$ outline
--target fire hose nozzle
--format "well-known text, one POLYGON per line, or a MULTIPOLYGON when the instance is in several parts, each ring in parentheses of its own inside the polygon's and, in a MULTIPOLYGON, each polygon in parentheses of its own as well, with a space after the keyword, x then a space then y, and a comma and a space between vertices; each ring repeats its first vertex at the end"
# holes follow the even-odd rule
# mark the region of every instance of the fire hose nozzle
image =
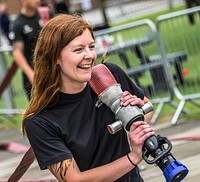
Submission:
POLYGON ((123 129, 123 125, 121 121, 119 120, 117 120, 117 121, 107 126, 108 130, 111 134, 114 134, 122 129, 123 129))
POLYGON ((111 134, 114 134, 124 128, 125 130, 129 131, 130 127, 132 123, 139 120, 143 120, 143 115, 144 115, 152 111, 153 111, 153 106, 150 101, 140 108, 136 106, 130 106, 123 108, 120 107, 116 110, 118 110, 118 114, 117 115, 120 120, 118 120, 115 122, 107 126, 108 130, 111 134), (129 114, 126 114, 129 112, 133 112, 129 115, 132 117, 128 117, 129 114))
POLYGON ((143 112, 143 114, 146 114, 152 111, 153 111, 154 107, 153 109, 153 106, 151 102, 148 102, 140 108, 143 112))

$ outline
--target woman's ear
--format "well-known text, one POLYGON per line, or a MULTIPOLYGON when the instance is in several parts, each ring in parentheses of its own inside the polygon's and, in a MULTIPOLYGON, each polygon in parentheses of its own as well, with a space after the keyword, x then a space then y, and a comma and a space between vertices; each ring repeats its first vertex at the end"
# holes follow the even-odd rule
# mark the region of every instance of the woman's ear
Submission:
POLYGON ((60 60, 59 59, 58 57, 56 65, 59 65, 60 60))

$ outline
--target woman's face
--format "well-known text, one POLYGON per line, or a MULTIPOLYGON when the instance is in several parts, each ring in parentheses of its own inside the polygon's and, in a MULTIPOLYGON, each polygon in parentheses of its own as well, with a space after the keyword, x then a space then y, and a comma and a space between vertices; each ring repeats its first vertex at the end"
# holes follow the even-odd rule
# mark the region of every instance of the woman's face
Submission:
POLYGON ((67 93, 75 93, 81 91, 89 80, 90 81, 92 68, 96 59, 96 55, 95 44, 94 40, 89 30, 87 29, 83 31, 82 35, 79 36, 74 39, 66 46, 62 49, 60 56, 57 62, 60 66, 61 73, 61 81, 62 85, 61 87, 61 91, 67 93))

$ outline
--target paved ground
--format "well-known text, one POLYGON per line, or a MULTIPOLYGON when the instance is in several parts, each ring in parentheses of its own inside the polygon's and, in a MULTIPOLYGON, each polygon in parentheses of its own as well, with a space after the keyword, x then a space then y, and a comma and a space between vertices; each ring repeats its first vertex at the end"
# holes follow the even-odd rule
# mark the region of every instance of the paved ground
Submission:
MULTIPOLYGON (((4 182, 7 181, 7 180, 21 160, 26 150, 28 149, 29 145, 27 139, 23 138, 21 131, 18 129, 10 129, 8 130, 2 130, 0 133, 0 145, 5 144, 9 144, 8 150, 0 150, 0 159, 1 163, 0 168, 0 182, 4 182), (13 152, 14 149, 17 152, 13 152)), ((39 170, 37 162, 34 162, 31 166, 30 168, 24 176, 23 178, 23 182, 24 180, 28 182, 34 181, 45 180, 49 181, 49 177, 53 178, 49 171, 41 171, 39 170)))
MULTIPOLYGON (((172 152, 175 158, 188 167, 189 171, 190 171, 186 178, 182 181, 187 182, 199 182, 200 170, 199 171, 200 155, 200 140, 177 140, 172 142, 173 145, 172 152)), ((161 124, 157 124, 153 126, 156 130, 156 134, 159 134, 168 138, 169 139, 174 139, 178 137, 184 137, 188 138, 192 136, 195 137, 200 134, 200 121, 192 121, 188 122, 184 121, 179 121, 176 126, 172 126, 167 123, 161 124)), ((0 150, 0 159, 1 163, 0 168, 0 182, 6 181, 11 174, 19 163, 24 153, 15 153, 7 151, 0 150)), ((165 181, 160 168, 153 165, 149 165, 143 161, 140 165, 140 167, 145 169, 140 172, 146 182, 163 182, 165 181)), ((35 181, 39 182, 39 180, 44 180, 49 181, 48 179, 52 178, 52 175, 47 171, 40 171, 36 161, 27 172, 21 181, 35 181)), ((11 141, 14 142, 28 146, 27 140, 23 138, 20 130, 2 130, 0 133, 0 145, 11 141)), ((22 149, 21 145, 18 147, 22 149)))

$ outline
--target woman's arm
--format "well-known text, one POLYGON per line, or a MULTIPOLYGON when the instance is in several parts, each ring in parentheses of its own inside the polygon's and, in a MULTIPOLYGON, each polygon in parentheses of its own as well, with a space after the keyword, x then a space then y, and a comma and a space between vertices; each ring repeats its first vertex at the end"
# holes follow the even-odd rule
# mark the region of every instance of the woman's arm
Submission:
POLYGON ((22 70, 25 74, 29 80, 31 84, 33 81, 33 69, 29 66, 28 62, 25 57, 23 53, 24 45, 24 43, 20 41, 18 41, 14 43, 13 46, 13 56, 14 60, 18 66, 18 67, 22 69, 22 70))
MULTIPOLYGON (((48 168, 52 173, 59 181, 60 182, 105 182, 109 181, 112 182, 116 180, 134 168, 135 166, 132 165, 128 159, 127 156, 124 156, 106 165, 88 170, 83 172, 80 172, 74 159, 68 159, 64 161, 51 165, 48 168)), ((132 160, 136 163, 134 164, 138 164, 141 160, 140 158, 136 159, 132 160)), ((131 154, 129 158, 132 158, 131 154)))
MULTIPOLYGON (((150 125, 143 121, 137 121, 132 124, 129 133, 128 133, 130 144, 132 151, 128 154, 131 161, 130 163, 127 155, 120 158, 108 164, 95 168, 82 172, 79 169, 74 159, 68 159, 64 161, 51 165, 48 168, 60 182, 89 182, 104 182, 111 181, 111 182, 115 181, 127 173, 135 167, 133 164, 138 165, 142 160, 142 148, 144 141, 155 133, 153 129, 150 125)), ((130 94, 129 92, 125 91, 120 98, 122 106, 133 105, 143 106, 145 103, 145 99, 143 100, 137 97, 130 94)))
POLYGON ((133 162, 131 163, 128 158, 127 155, 120 158, 112 162, 102 166, 95 168, 82 172, 81 173, 74 159, 68 159, 64 161, 51 165, 48 168, 53 174, 60 182, 107 182, 111 182, 115 181, 127 173, 135 167, 132 163, 136 165, 138 165, 142 160, 142 147, 144 143, 145 140, 154 134, 154 130, 145 122, 143 121, 139 121, 132 124, 129 134, 129 136, 131 147, 135 150, 133 150, 128 154, 130 159, 133 162))

